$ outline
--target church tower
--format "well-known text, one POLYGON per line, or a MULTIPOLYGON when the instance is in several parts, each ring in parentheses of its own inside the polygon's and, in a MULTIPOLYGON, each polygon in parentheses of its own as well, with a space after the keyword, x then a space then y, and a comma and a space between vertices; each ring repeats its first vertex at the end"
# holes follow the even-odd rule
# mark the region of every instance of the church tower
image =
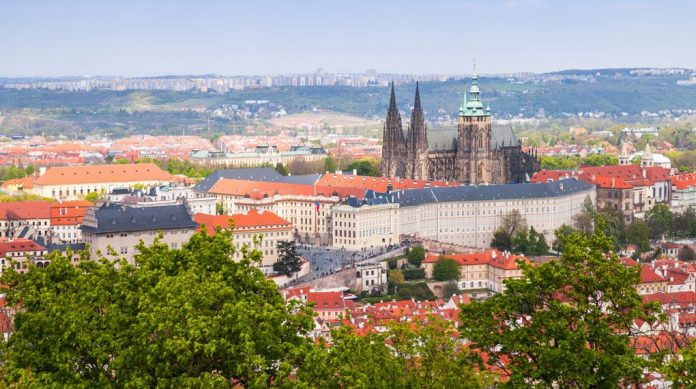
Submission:
POLYGON ((623 142, 621 146, 621 148, 619 158, 619 164, 620 166, 629 165, 630 163, 631 155, 629 152, 627 143, 623 142))
POLYGON ((406 142, 408 151, 407 166, 407 173, 406 177, 418 180, 426 180, 429 178, 427 128, 425 123, 424 114, 422 109, 418 83, 416 83, 416 88, 414 106, 412 114, 406 142))
POLYGON ((380 169, 382 176, 389 177, 404 177, 406 173, 406 159, 407 155, 406 144, 404 137, 401 117, 397 107, 395 95, 394 83, 392 82, 390 103, 383 131, 382 160, 380 169))
POLYGON ((493 163, 491 149, 491 140, 492 130, 490 106, 485 109, 481 100, 476 71, 474 71, 468 97, 465 95, 460 107, 458 123, 459 145, 456 160, 456 165, 459 170, 459 180, 464 183, 476 185, 484 183, 498 182, 505 177, 492 177, 493 163))
POLYGON ((644 167, 652 167, 654 163, 653 156, 649 143, 648 145, 647 143, 641 158, 641 166, 644 167))

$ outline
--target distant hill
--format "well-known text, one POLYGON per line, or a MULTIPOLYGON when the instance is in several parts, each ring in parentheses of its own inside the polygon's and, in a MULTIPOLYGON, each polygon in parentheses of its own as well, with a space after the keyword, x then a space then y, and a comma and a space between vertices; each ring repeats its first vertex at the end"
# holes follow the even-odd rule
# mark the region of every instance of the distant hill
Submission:
MULTIPOLYGON (((370 119, 382 119, 388 107, 389 88, 385 87, 358 88, 337 86, 324 87, 278 87, 241 90, 222 95, 205 93, 162 91, 102 91, 80 92, 40 90, 16 90, 0 89, 0 113, 26 115, 28 110, 39 118, 73 122, 85 131, 120 125, 142 132, 169 132, 210 126, 208 111, 224 106, 234 105, 243 106, 247 100, 266 100, 276 108, 292 114, 316 110, 333 111, 370 119)), ((509 77, 480 77, 483 101, 490 102, 493 114, 497 118, 517 116, 533 117, 541 114, 556 117, 583 112, 602 112, 614 117, 639 115, 643 111, 654 112, 677 109, 696 109, 696 85, 677 85, 677 81, 689 79, 693 71, 682 69, 593 69, 589 70, 568 70, 550 73, 509 77)), ((421 94, 424 107, 430 120, 456 115, 462 95, 469 85, 469 80, 450 80, 443 82, 421 83, 421 94)), ((397 85, 398 106, 407 117, 413 100, 415 84, 397 85)), ((227 119, 221 118, 212 123, 216 129, 224 131, 227 119)), ((0 131, 11 132, 16 129, 0 127, 0 131)), ((256 114, 262 115, 272 112, 260 110, 256 114)))

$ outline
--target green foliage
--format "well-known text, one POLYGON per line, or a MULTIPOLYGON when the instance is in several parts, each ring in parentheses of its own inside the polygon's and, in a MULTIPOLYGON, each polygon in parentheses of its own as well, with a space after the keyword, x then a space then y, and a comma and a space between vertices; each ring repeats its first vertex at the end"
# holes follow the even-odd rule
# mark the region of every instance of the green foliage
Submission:
POLYGON ((599 166, 618 165, 618 156, 611 154, 591 154, 584 158, 579 156, 542 156, 540 160, 541 166, 542 169, 555 170, 572 170, 584 165, 595 166, 599 166))
POLYGON ((458 294, 461 292, 456 283, 456 282, 452 281, 447 283, 446 283, 443 288, 442 295, 443 299, 448 299, 453 296, 453 295, 458 294))
POLYGON ((24 381, 26 387, 229 387, 231 381, 245 387, 264 387, 282 384, 310 346, 304 335, 313 325, 307 308, 288 307, 272 281, 268 280, 253 264, 261 260, 261 252, 244 250, 241 261, 229 260, 235 251, 229 231, 221 231, 214 236, 197 233, 181 249, 173 250, 157 239, 150 248, 140 244, 135 266, 121 260, 115 264, 105 259, 99 262, 86 260, 74 266, 69 258, 53 253, 49 267, 32 269, 23 275, 7 268, 2 277, 8 303, 22 306, 15 317, 15 331, 0 353, 0 381, 6 386, 24 381))
POLYGON ((458 280, 460 277, 460 270, 458 262, 454 259, 441 256, 437 261, 433 267, 432 277, 437 281, 441 281, 458 280))
POLYGON ((525 229, 518 233, 512 240, 512 251, 518 253, 522 253, 529 256, 547 255, 549 252, 549 247, 543 234, 539 233, 532 227, 529 230, 525 229))
POLYGON ((476 359, 461 348, 449 324, 444 319, 431 315, 426 326, 414 326, 410 323, 392 323, 384 333, 370 333, 364 336, 357 335, 349 328, 340 328, 332 333, 332 343, 330 347, 323 344, 313 349, 297 373, 297 384, 303 387, 322 388, 467 388, 478 388, 489 387, 492 383, 492 377, 487 373, 478 373, 476 359))
POLYGON ((337 162, 336 162, 334 158, 330 157, 326 157, 323 161, 323 168, 324 172, 335 172, 338 168, 337 162))
POLYGON ((356 160, 352 162, 347 166, 347 170, 356 170, 358 175, 367 176, 380 176, 380 169, 379 162, 373 158, 365 157, 356 160))
POLYGON ((112 161, 113 164, 129 164, 132 162, 126 158, 117 158, 112 161))
POLYGON ((405 283, 397 285, 393 290, 394 292, 392 297, 398 300, 402 300, 413 299, 420 301, 425 300, 433 300, 437 298, 433 293, 428 286, 426 282, 416 282, 414 283, 405 283))
POLYGON ((564 247, 563 248, 564 237, 576 231, 576 230, 569 226, 564 224, 555 231, 554 232, 555 239, 552 245, 552 249, 556 252, 559 253, 563 251, 564 247))
POLYGON ((691 262, 696 261, 696 252, 690 247, 686 245, 685 245, 679 250, 678 255, 678 259, 682 261, 686 261, 691 262))
POLYGON ((510 374, 509 381, 499 385, 506 387, 616 387, 638 383, 643 378, 643 368, 648 366, 648 362, 636 356, 629 343, 628 331, 635 319, 657 320, 657 304, 645 305, 635 289, 640 277, 639 267, 624 267, 612 252, 613 243, 603 232, 602 224, 591 237, 575 232, 559 236, 565 249, 560 259, 535 266, 520 262, 524 278, 507 280, 505 291, 482 302, 473 302, 462 307, 460 329, 462 337, 472 342, 471 346, 488 353, 492 366, 508 365, 503 369, 510 374))
POLYGON ((674 218, 672 212, 666 204, 655 204, 645 215, 645 220, 651 231, 651 235, 653 239, 660 239, 663 235, 667 235, 671 232, 673 225, 673 220, 674 218))
POLYGON ((275 165, 274 169, 275 171, 284 176, 286 176, 290 173, 289 172, 288 168, 284 165, 281 163, 279 162, 275 165))
POLYGON ((589 236, 592 232, 594 227, 594 223, 597 213, 591 199, 588 195, 584 200, 582 205, 581 210, 577 215, 573 215, 573 223, 575 228, 589 236))
POLYGON ((99 193, 95 191, 96 192, 91 192, 86 194, 84 197, 84 199, 89 201, 94 202, 98 201, 100 197, 99 193))
POLYGON ((491 243, 491 247, 500 250, 505 250, 510 251, 513 247, 513 238, 520 232, 526 229, 526 222, 519 211, 520 210, 514 209, 508 214, 502 217, 500 226, 495 231, 491 243))
POLYGON ((405 281, 405 277, 402 271, 398 269, 392 269, 388 271, 388 283, 391 285, 396 285, 403 284, 405 281))
POLYGON ((419 268, 415 269, 405 269, 402 271, 404 279, 409 281, 414 280, 420 280, 424 279, 426 275, 425 273, 425 269, 419 268))
POLYGON ((632 244, 637 246, 639 252, 646 252, 650 250, 650 241, 651 231, 649 226, 645 222, 638 220, 626 227, 625 235, 626 237, 626 243, 632 244))
POLYGON ((166 161, 166 169, 170 174, 179 175, 184 175, 191 178, 203 178, 213 173, 215 169, 194 163, 190 161, 186 161, 178 159, 170 159, 166 161))
POLYGON ((409 249, 407 254, 408 262, 412 265, 416 267, 420 267, 422 262, 425 257, 425 249, 420 246, 416 246, 409 249))
POLYGON ((278 260, 273 265, 274 272, 290 277, 301 270, 302 261, 297 251, 296 246, 294 241, 278 241, 276 246, 278 255, 278 260))
POLYGON ((670 360, 663 369, 667 380, 672 381, 673 387, 678 388, 691 388, 696 387, 696 352, 695 341, 692 340, 687 346, 681 349, 678 357, 670 360))
POLYGON ((0 181, 5 181, 11 179, 23 178, 32 174, 36 171, 33 165, 29 165, 25 167, 12 165, 7 166, 0 166, 0 181))

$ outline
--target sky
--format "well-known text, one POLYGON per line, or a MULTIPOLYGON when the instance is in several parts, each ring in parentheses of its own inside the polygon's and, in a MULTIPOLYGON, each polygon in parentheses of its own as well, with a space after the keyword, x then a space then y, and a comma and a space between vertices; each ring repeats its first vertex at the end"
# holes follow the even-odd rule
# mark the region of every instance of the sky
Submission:
POLYGON ((457 74, 470 73, 475 59, 480 73, 540 72, 569 69, 632 67, 679 67, 696 68, 696 0, 476 0, 190 0, 0 0, 0 77, 99 75, 149 76, 169 74, 255 75, 289 73, 309 73, 321 67, 328 72, 361 72, 371 68, 384 73, 457 74))

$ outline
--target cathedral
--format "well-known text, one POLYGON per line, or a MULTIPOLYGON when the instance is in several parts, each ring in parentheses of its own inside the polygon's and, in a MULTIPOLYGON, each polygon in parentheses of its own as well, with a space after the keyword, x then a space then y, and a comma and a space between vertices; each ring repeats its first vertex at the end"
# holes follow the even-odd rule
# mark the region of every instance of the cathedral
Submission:
POLYGON ((510 129, 492 129, 490 105, 484 108, 480 95, 477 77, 474 74, 468 96, 464 97, 459 110, 457 131, 433 131, 428 134, 421 103, 418 83, 416 87, 415 100, 408 131, 404 134, 400 113, 397 108, 394 87, 392 83, 390 104, 383 133, 381 172, 383 176, 406 178, 421 180, 443 180, 475 185, 489 183, 494 184, 526 182, 539 168, 539 162, 535 155, 523 151, 520 143, 510 129))

